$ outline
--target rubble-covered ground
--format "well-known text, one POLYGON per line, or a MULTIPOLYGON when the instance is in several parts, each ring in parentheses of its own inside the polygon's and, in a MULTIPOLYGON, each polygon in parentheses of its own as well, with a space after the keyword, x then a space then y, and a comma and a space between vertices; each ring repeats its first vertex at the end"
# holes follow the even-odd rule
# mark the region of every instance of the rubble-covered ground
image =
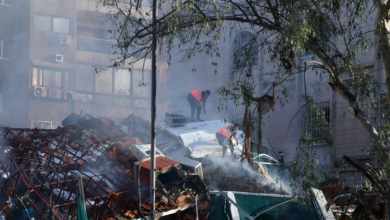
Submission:
POLYGON ((286 185, 280 184, 282 182, 273 179, 268 172, 265 166, 259 163, 254 163, 253 167, 246 162, 242 163, 227 156, 225 158, 214 156, 212 157, 207 157, 202 160, 204 182, 208 185, 213 181, 222 191, 233 191, 246 192, 261 193, 284 194, 289 194, 286 185))
MULTIPOLYGON (((82 177, 88 219, 128 219, 141 217, 138 205, 138 196, 136 176, 137 172, 136 159, 132 153, 132 147, 140 142, 133 137, 129 137, 124 131, 111 120, 107 118, 96 119, 90 116, 86 115, 74 125, 69 125, 52 130, 0 128, 0 214, 8 219, 28 219, 32 216, 36 219, 77 219, 77 199, 79 191, 78 176, 82 177)), ((194 206, 196 195, 198 196, 199 219, 206 219, 209 207, 207 187, 201 179, 199 175, 188 172, 188 168, 166 158, 164 164, 157 162, 156 211, 161 212, 194 206)), ((148 168, 148 161, 144 161, 141 167, 141 195, 141 207, 143 215, 149 215, 150 207, 149 196, 148 169, 150 170, 150 159, 148 168)), ((188 216, 196 216, 190 207, 188 216)))

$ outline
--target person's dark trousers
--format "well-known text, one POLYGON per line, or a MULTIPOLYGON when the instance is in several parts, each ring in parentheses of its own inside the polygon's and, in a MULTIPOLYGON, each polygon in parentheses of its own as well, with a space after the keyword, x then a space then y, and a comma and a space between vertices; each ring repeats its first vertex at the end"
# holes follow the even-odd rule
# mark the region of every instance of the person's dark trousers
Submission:
POLYGON ((191 120, 194 121, 195 121, 194 116, 195 112, 195 108, 197 111, 196 120, 200 120, 201 107, 201 103, 191 94, 188 94, 187 99, 190 105, 191 109, 191 120))
POLYGON ((228 138, 218 133, 217 132, 216 137, 219 143, 223 148, 223 154, 222 156, 224 157, 226 153, 228 148, 230 148, 231 153, 233 156, 234 152, 234 149, 232 141, 228 138))

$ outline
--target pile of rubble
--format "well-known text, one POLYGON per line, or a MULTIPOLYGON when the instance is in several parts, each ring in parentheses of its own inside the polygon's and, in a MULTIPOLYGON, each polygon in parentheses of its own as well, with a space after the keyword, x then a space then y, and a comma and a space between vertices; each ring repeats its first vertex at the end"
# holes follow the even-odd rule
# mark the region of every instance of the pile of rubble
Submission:
POLYGON ((247 192, 258 193, 281 194, 287 195, 288 193, 281 185, 272 178, 263 164, 254 162, 253 167, 228 157, 221 159, 217 157, 205 157, 202 161, 204 181, 207 185, 213 182, 221 189, 224 191, 232 191, 247 192))
MULTIPOLYGON (((103 219, 136 218, 141 217, 138 201, 137 173, 139 162, 132 151, 136 144, 142 144, 140 140, 129 136, 111 120, 107 118, 96 119, 85 114, 75 125, 69 125, 52 130, 36 129, 22 129, 0 128, 0 214, 8 219, 17 219, 21 217, 28 219, 77 219, 77 197, 79 192, 78 179, 81 175, 83 185, 88 219, 103 219)), ((210 207, 208 202, 209 198, 207 188, 198 174, 191 173, 186 166, 163 157, 157 160, 157 174, 156 209, 160 212, 179 210, 198 205, 200 219, 206 219, 210 207)), ((150 160, 145 159, 142 164, 140 170, 140 178, 141 208, 143 216, 149 215, 150 209, 149 196, 149 182, 150 160)), ((196 212, 188 215, 195 216, 196 212)))

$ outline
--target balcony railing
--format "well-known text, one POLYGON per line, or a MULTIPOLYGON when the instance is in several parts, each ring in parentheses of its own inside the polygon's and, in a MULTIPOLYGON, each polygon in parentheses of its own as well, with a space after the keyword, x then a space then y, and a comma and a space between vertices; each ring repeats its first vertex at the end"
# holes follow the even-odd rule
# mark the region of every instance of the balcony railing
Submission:
POLYGON ((124 96, 110 95, 100 94, 81 92, 76 92, 73 98, 75 102, 89 103, 94 104, 106 105, 115 106, 127 107, 140 108, 148 108, 150 107, 148 98, 137 98, 124 96))
POLYGON ((92 38, 82 37, 78 36, 77 39, 77 50, 82 51, 87 51, 91 52, 108 54, 112 54, 114 50, 113 49, 111 45, 113 45, 117 42, 114 41, 98 39, 92 38))

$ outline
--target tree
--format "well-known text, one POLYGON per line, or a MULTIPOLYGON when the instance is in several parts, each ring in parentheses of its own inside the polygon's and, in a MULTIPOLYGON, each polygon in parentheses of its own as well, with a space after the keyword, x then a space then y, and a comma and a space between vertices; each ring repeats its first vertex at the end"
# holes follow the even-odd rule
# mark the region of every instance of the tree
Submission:
MULTIPOLYGON (((252 52, 255 41, 257 51, 264 51, 275 65, 275 84, 283 87, 283 97, 278 98, 281 103, 289 97, 288 91, 283 85, 284 80, 292 75, 301 74, 310 68, 328 80, 329 86, 348 102, 351 112, 351 116, 357 118, 370 136, 372 143, 368 148, 369 155, 374 155, 377 151, 381 162, 374 173, 378 176, 377 182, 383 181, 390 175, 389 162, 389 140, 390 124, 387 115, 389 110, 382 111, 380 125, 376 122, 379 118, 377 112, 378 108, 382 108, 390 103, 390 76, 389 17, 390 2, 382 0, 288 0, 284 1, 276 0, 243 0, 239 1, 227 0, 199 0, 195 1, 163 0, 160 3, 160 18, 157 22, 159 27, 158 34, 161 45, 166 45, 169 53, 174 47, 180 48, 184 60, 188 60, 197 54, 202 54, 219 57, 218 43, 224 31, 229 31, 224 24, 228 22, 233 23, 233 29, 240 29, 242 25, 251 26, 256 32, 255 37, 242 47, 236 54, 239 65, 233 74, 231 84, 220 89, 222 100, 232 100, 238 105, 249 101, 248 105, 257 104, 255 97, 262 97, 269 94, 256 95, 254 91, 256 86, 255 79, 260 73, 252 73, 251 62, 254 58, 252 52), (358 58, 362 51, 377 49, 378 56, 385 64, 387 95, 388 103, 380 103, 374 99, 379 85, 377 79, 370 77, 365 67, 358 58), (297 59, 306 51, 312 51, 313 59, 303 67, 298 64, 297 59), (368 30, 363 30, 360 24, 374 19, 377 25, 368 30), (341 80, 342 73, 351 78, 348 82, 341 80), (335 39, 342 39, 343 45, 336 44, 335 39)), ((114 24, 112 32, 118 43, 118 56, 113 65, 117 66, 125 63, 130 66, 147 57, 151 49, 151 34, 150 11, 139 10, 140 0, 100 0, 101 4, 114 6, 118 11, 108 18, 114 24), (122 2, 130 3, 125 6, 122 2)), ((316 160, 304 149, 298 146, 296 159, 292 162, 293 177, 302 182, 301 186, 306 189, 317 182, 313 164, 316 160), (298 159, 301 163, 297 164, 298 159)), ((383 183, 383 201, 389 211, 389 183, 383 183)), ((305 113, 319 110, 305 94, 306 106, 305 113)), ((310 145, 310 134, 306 131, 302 131, 301 145, 310 145)), ((218 62, 209 64, 218 67, 218 62)), ((366 176, 375 185, 371 179, 366 176)))

